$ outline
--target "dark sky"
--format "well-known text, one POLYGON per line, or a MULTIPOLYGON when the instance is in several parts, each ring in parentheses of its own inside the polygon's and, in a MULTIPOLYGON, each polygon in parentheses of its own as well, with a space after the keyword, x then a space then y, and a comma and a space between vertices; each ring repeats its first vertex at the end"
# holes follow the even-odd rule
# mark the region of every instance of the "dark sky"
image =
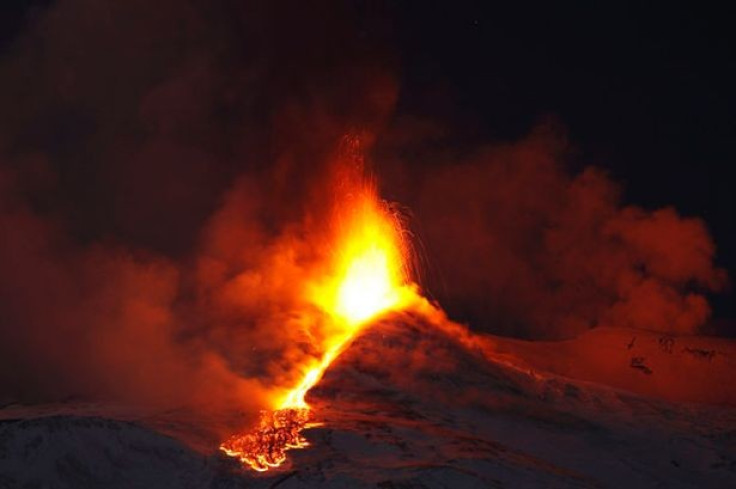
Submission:
MULTIPOLYGON (((539 116, 552 115, 565 125, 582 161, 606 168, 623 185, 627 200, 647 207, 674 205, 685 215, 703 216, 711 230, 717 246, 717 261, 736 277, 736 197, 733 167, 736 162, 736 144, 734 52, 733 5, 716 7, 716 2, 401 2, 396 12, 403 71, 400 107, 452 120, 471 129, 468 136, 488 140, 520 137, 539 116), (431 101, 437 87, 450 96, 441 105, 431 101)), ((716 316, 734 317, 734 295, 726 294, 715 298, 716 316)))
MULTIPOLYGON (((683 215, 703 217, 717 245, 716 263, 736 277, 736 227, 732 169, 736 156, 733 88, 736 81, 731 69, 734 34, 729 21, 734 18, 732 8, 697 5, 680 6, 675 2, 641 5, 637 2, 581 2, 575 6, 561 6, 556 2, 505 2, 500 6, 485 2, 364 2, 354 2, 349 9, 357 13, 358 45, 378 42, 396 67, 398 82, 397 117, 409 114, 434 120, 451 129, 453 144, 458 147, 513 140, 524 137, 538 121, 553 118, 566 128, 574 151, 569 158, 571 166, 592 164, 603 168, 625 189, 624 201, 650 209, 672 205, 683 215)), ((5 52, 19 33, 54 1, 6 1, 0 19, 0 51, 5 52)), ((732 291, 712 297, 716 319, 732 323, 735 316, 732 291)), ((724 323, 716 328, 722 334, 735 334, 736 330, 724 323)), ((285 17, 285 25, 299 21, 285 17)), ((300 35, 319 27, 316 23, 300 35)), ((321 16, 312 12, 311 21, 321 16)))

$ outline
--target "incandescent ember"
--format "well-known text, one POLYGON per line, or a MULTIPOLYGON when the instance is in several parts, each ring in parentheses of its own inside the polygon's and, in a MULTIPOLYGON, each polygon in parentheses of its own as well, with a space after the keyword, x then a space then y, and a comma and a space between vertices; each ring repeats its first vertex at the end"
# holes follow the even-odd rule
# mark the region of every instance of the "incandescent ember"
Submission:
POLYGON ((250 433, 243 435, 234 435, 220 445, 220 449, 228 455, 237 458, 244 464, 257 471, 265 471, 272 467, 277 467, 285 461, 287 450, 309 446, 308 441, 301 435, 301 431, 306 428, 318 426, 318 423, 311 423, 312 415, 310 408, 287 408, 274 411, 262 411, 259 425, 250 433))
POLYGON ((391 207, 380 199, 375 184, 363 175, 363 162, 358 140, 346 137, 343 158, 337 167, 349 177, 340 181, 329 224, 329 252, 306 283, 296 285, 303 288, 308 310, 319 310, 327 318, 319 335, 310 335, 313 340, 312 348, 320 354, 299 368, 301 381, 286 392, 273 398, 273 411, 263 411, 258 426, 250 432, 233 436, 220 445, 220 450, 258 471, 264 471, 284 463, 287 449, 306 447, 308 443, 301 434, 302 430, 311 426, 312 412, 305 400, 306 393, 320 381, 326 369, 345 350, 360 331, 382 314, 407 308, 418 296, 418 288, 410 279, 407 264, 408 247, 399 217, 391 207))

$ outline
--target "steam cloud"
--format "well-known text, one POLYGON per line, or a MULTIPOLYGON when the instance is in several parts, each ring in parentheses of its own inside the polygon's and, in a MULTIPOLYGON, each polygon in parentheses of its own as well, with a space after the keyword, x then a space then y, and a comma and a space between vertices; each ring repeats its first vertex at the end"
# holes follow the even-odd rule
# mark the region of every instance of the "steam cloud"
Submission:
POLYGON ((424 281, 443 305, 448 305, 455 315, 492 332, 532 338, 566 338, 598 325, 640 328, 674 334, 694 334, 709 318, 710 310, 705 293, 723 289, 727 278, 724 271, 713 266, 715 247, 702 219, 681 216, 671 207, 650 211, 620 203, 620 188, 602 170, 591 166, 573 175, 564 164, 570 149, 556 123, 541 124, 525 139, 515 143, 475 148, 466 156, 446 156, 432 166, 406 165, 398 157, 390 163, 395 167, 389 189, 413 210, 431 269, 424 281))
POLYGON ((41 13, 9 48, 0 65, 0 189, 0 400, 41 401, 63 398, 102 399, 165 407, 188 405, 216 411, 243 410, 252 415, 265 406, 265 394, 293 376, 293 360, 309 353, 304 320, 293 316, 294 288, 319 252, 319 225, 333 204, 331 168, 341 136, 355 127, 373 131, 389 113, 397 92, 392 77, 373 62, 376 55, 357 41, 357 26, 336 2, 320 8, 235 2, 134 2, 62 0, 41 13), (290 8, 294 15, 283 18, 282 8, 290 8))
MULTIPOLYGON (((310 354, 305 319, 294 315, 294 288, 319 253, 320 224, 334 201, 334 155, 340 136, 357 128, 387 141, 397 140, 395 131, 386 125, 398 94, 390 54, 378 40, 359 35, 366 12, 355 13, 329 1, 310 7, 219 2, 62 0, 41 13, 2 58, 0 69, 0 328, 0 398, 33 401, 75 396, 157 405, 196 405, 217 411, 235 407, 256 412, 271 386, 287 382, 294 358, 310 354)), ((386 157, 387 172, 387 189, 412 209, 434 273, 427 274, 427 284, 450 312, 492 332, 539 337, 568 335, 599 324, 642 327, 678 333, 694 332, 710 315, 704 291, 718 290, 726 278, 712 265, 714 246, 702 222, 667 209, 650 212, 620 205, 617 186, 593 167, 571 177, 561 162, 564 151, 557 139, 537 134, 515 144, 477 149, 471 157, 438 158, 428 166, 386 157)))

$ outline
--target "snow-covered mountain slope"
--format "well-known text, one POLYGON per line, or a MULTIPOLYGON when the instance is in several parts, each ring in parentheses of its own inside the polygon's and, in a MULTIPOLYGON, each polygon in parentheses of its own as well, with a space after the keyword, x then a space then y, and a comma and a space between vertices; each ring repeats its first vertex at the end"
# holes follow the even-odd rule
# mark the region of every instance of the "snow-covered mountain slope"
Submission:
POLYGON ((20 420, 5 420, 0 425, 0 487, 5 488, 170 488, 195 488, 211 486, 213 475, 206 458, 186 448, 179 442, 130 423, 94 417, 52 416, 43 418, 20 420))
MULTIPOLYGON (((73 407, 66 406, 66 415, 17 420, 26 408, 5 409, 17 419, 0 422, 0 487, 169 487, 254 488, 338 487, 421 488, 626 487, 721 488, 736 487, 736 414, 733 407, 675 403, 542 371, 521 360, 522 351, 487 340, 479 341, 457 325, 404 314, 379 322, 360 337, 340 356, 308 398, 322 426, 304 432, 313 445, 307 449, 290 451, 286 465, 262 474, 245 470, 235 461, 214 452, 199 453, 151 428, 160 426, 160 416, 139 416, 137 422, 72 416, 73 407)), ((119 410, 110 417, 125 418, 119 410)), ((104 408, 97 408, 96 416, 104 415, 104 408)), ((181 419, 176 430, 185 429, 181 419)))
POLYGON ((503 357, 494 360, 483 347, 470 351, 461 331, 452 325, 446 331, 412 318, 379 324, 350 347, 332 368, 310 398, 318 413, 325 417, 326 427, 312 432, 315 448, 294 454, 294 466, 319 466, 319 450, 332 450, 321 458, 330 472, 347 478, 356 473, 372 473, 376 483, 384 481, 418 487, 736 487, 736 414, 732 409, 715 406, 674 404, 560 376, 511 367, 503 357))
POLYGON ((486 340, 496 354, 509 354, 536 370, 556 373, 568 377, 587 380, 624 389, 645 395, 653 396, 679 402, 693 402, 728 405, 736 408, 736 388, 727 389, 736 370, 736 340, 697 336, 673 336, 655 332, 622 328, 593 328, 575 339, 552 342, 534 342, 513 340, 506 338, 490 338, 486 340))

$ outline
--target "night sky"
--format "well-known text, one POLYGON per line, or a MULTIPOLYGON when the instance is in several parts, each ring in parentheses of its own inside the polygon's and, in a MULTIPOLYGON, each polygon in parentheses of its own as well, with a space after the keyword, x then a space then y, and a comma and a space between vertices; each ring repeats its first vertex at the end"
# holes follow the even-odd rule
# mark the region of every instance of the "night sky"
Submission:
MULTIPOLYGON (((569 148, 564 159, 572 172, 592 164, 605 170, 623 189, 622 201, 649 209, 674 206, 682 216, 703 217, 717 246, 715 262, 736 277, 736 230, 733 163, 736 159, 736 124, 734 120, 733 8, 669 3, 586 2, 574 6, 548 2, 507 2, 501 6, 483 2, 364 2, 334 9, 352 18, 351 39, 342 52, 331 30, 323 32, 318 19, 332 16, 332 2, 318 2, 302 26, 297 9, 284 8, 270 28, 296 33, 275 53, 300 45, 299 35, 324 39, 336 57, 350 58, 352 49, 363 49, 395 74, 398 93, 392 117, 427 119, 444 128, 445 139, 436 144, 441 151, 451 144, 455 153, 483 144, 498 144, 523 138, 541 121, 553 121, 566 131, 569 148)), ((0 49, 7 57, 19 35, 56 2, 18 1, 2 3, 0 49)), ((733 291, 729 288, 710 297, 715 316, 707 331, 730 336, 736 335, 733 291)), ((71 116, 64 124, 72 141, 85 131, 88 121, 71 116)), ((90 216, 84 216, 71 225, 84 237, 90 216)), ((99 196, 91 195, 75 203, 90 209, 99 196)), ((91 173, 85 173, 80 188, 95 182, 91 173)), ((222 181, 235 174, 229 167, 222 171, 222 181)), ((63 133, 55 143, 73 152, 65 142, 63 133)), ((319 42, 312 55, 319 59, 319 42)), ((205 209, 191 214, 205 216, 205 209)))
MULTIPOLYGON (((603 167, 624 186, 627 201, 650 207, 673 205, 685 214, 704 217, 717 244, 717 260, 733 277, 736 270, 736 203, 733 166, 736 161, 733 50, 735 38, 729 19, 733 19, 733 6, 714 7, 714 3, 699 4, 622 2, 591 2, 574 6, 550 2, 506 2, 499 6, 485 2, 407 2, 397 11, 403 70, 401 107, 456 121, 469 129, 470 138, 504 140, 521 136, 539 117, 554 116, 566 126, 580 160, 603 167), (446 99, 441 105, 430 102, 434 90, 441 90, 446 99)), ((716 316, 734 318, 734 297, 731 292, 715 298, 716 316)))

